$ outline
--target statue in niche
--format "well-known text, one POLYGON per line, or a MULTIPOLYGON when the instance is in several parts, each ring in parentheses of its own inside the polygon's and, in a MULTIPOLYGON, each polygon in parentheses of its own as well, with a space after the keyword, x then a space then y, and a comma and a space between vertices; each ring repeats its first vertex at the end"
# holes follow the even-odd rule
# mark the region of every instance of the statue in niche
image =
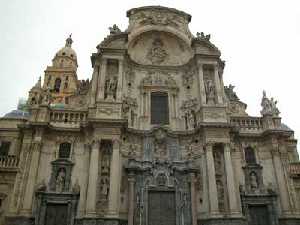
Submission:
POLYGON ((164 48, 163 47, 164 44, 160 38, 157 38, 153 41, 152 46, 148 52, 146 57, 153 63, 151 64, 160 64, 165 61, 166 57, 167 59, 168 54, 164 48))
POLYGON ((103 155, 102 164, 102 169, 101 173, 104 174, 109 173, 110 167, 110 158, 108 154, 107 153, 103 155))
POLYGON ((56 179, 56 192, 60 192, 60 193, 64 191, 65 185, 65 183, 66 173, 64 168, 60 168, 58 172, 58 175, 56 179))
POLYGON ((101 189, 100 191, 102 198, 107 199, 109 191, 109 181, 107 177, 105 177, 101 179, 101 189))
POLYGON ((250 175, 250 187, 252 191, 253 191, 257 190, 258 186, 257 177, 255 173, 256 172, 252 172, 250 175))
POLYGON ((116 99, 116 97, 117 85, 118 81, 116 76, 114 76, 114 77, 106 79, 105 84, 105 90, 104 97, 107 98, 112 99, 116 99))
POLYGON ((206 103, 209 104, 214 104, 215 102, 215 87, 212 80, 207 80, 205 83, 206 99, 206 103))
POLYGON ((268 97, 267 99, 266 93, 267 92, 263 91, 263 96, 261 104, 262 108, 261 113, 263 116, 268 115, 274 116, 278 116, 280 113, 280 112, 277 107, 277 101, 274 100, 274 98, 269 99, 268 97))

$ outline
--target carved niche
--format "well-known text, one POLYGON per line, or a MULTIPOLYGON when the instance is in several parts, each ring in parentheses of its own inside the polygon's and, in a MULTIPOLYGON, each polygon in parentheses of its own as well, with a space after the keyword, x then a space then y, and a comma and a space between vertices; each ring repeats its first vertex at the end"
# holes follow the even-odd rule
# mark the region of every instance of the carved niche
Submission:
POLYGON ((124 118, 128 120, 128 124, 130 127, 134 127, 136 123, 137 117, 137 107, 138 107, 136 98, 129 97, 125 96, 123 99, 122 107, 122 111, 123 117, 124 118))
POLYGON ((114 100, 116 99, 116 95, 118 83, 119 64, 118 60, 110 59, 108 60, 107 61, 107 66, 104 90, 104 99, 109 100, 114 100))

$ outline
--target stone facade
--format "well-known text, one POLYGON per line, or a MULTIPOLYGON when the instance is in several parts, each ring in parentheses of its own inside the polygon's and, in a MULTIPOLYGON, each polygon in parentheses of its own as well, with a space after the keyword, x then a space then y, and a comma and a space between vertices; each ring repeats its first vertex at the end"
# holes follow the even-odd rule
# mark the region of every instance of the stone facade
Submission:
POLYGON ((220 59, 221 52, 210 42, 210 36, 201 32, 194 35, 189 30, 190 15, 179 10, 157 6, 130 9, 127 13, 130 26, 123 32, 115 25, 109 28, 110 33, 97 47, 97 52, 91 56, 93 72, 90 80, 77 80, 77 56, 73 49, 71 36, 67 38, 65 46, 55 54, 52 65, 45 70, 44 80, 39 79, 30 91, 26 106, 28 113, 22 107, 0 118, 0 138, 1 144, 0 167, 0 225, 34 224, 39 225, 88 225, 103 224, 154 225, 263 224, 275 225, 286 224, 300 224, 300 166, 293 131, 281 122, 276 102, 263 93, 261 117, 251 117, 245 112, 247 105, 239 99, 232 85, 224 86, 223 79, 224 61, 220 59))

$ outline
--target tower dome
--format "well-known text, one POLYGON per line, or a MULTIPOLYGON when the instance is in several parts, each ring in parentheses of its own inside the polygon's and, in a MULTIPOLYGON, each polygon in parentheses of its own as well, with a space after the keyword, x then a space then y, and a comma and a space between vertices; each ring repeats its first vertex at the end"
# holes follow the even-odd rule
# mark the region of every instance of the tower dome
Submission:
POLYGON ((66 40, 65 46, 58 51, 55 56, 53 60, 53 66, 58 67, 76 67, 78 66, 77 61, 77 55, 74 49, 72 49, 72 45, 73 41, 71 37, 71 35, 69 35, 69 36, 66 40))

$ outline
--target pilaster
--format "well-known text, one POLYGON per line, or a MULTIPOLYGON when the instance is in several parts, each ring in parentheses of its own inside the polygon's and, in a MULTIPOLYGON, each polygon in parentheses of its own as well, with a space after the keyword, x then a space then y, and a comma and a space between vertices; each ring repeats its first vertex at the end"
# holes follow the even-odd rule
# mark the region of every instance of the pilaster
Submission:
POLYGON ((237 197, 236 193, 237 193, 235 180, 234 179, 234 175, 233 171, 231 155, 230 146, 229 144, 225 144, 224 149, 224 154, 225 166, 227 182, 228 197, 229 201, 229 209, 231 214, 235 214, 239 215, 241 214, 241 210, 239 209, 237 197))
POLYGON ((100 69, 100 73, 98 79, 98 86, 97 101, 105 99, 104 98, 105 81, 106 74, 107 60, 107 58, 102 58, 101 66, 100 69))
POLYGON ((222 89, 219 75, 218 68, 219 70, 218 64, 214 64, 214 77, 216 89, 217 99, 217 103, 222 104, 223 102, 222 89))
POLYGON ((120 188, 120 174, 121 170, 120 151, 120 145, 119 140, 115 139, 114 141, 113 139, 113 148, 111 161, 110 180, 109 205, 108 203, 108 217, 113 218, 114 218, 118 217, 119 211, 120 188))
POLYGON ((207 143, 206 146, 206 160, 207 170, 208 188, 210 212, 210 216, 213 216, 219 213, 218 204, 217 188, 216 183, 215 174, 215 170, 213 154, 213 147, 212 143, 207 143))
POLYGON ((202 105, 205 104, 206 104, 206 95, 204 82, 203 73, 203 64, 199 62, 198 63, 198 76, 199 88, 199 92, 200 100, 202 105))
POLYGON ((97 185, 98 177, 99 157, 99 151, 100 141, 96 140, 92 142, 90 152, 90 158, 89 171, 88 188, 87 192, 86 211, 86 216, 89 217, 94 217, 96 214, 96 203, 97 185))

